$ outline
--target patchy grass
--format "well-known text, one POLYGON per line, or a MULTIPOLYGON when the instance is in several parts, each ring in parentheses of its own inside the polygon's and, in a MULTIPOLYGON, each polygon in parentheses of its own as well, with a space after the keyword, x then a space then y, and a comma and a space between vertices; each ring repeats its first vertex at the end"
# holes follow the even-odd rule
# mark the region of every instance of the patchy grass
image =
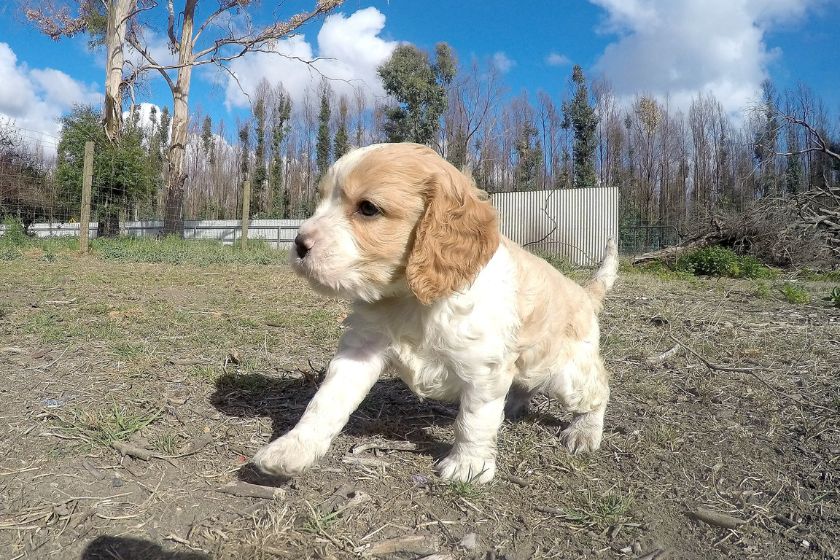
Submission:
POLYGON ((784 298, 788 303, 795 304, 805 304, 810 302, 810 296, 807 290, 801 286, 790 283, 784 283, 779 288, 784 298))
POLYGON ((54 414, 56 420, 55 429, 66 437, 79 440, 92 446, 110 447, 113 443, 126 440, 159 419, 163 411, 159 409, 153 410, 139 410, 130 408, 124 405, 113 404, 109 409, 93 411, 85 410, 71 410, 65 415, 54 414))
MULTIPOLYGON (((59 247, 51 260, 42 248, 26 246, 15 259, 0 263, 0 377, 0 528, 0 549, 11 558, 153 558, 188 555, 201 559, 359 557, 380 540, 423 534, 439 542, 436 552, 461 560, 486 557, 535 558, 640 558, 662 547, 674 558, 826 558, 840 536, 837 520, 836 450, 840 444, 839 344, 836 309, 822 303, 805 307, 787 305, 774 281, 697 277, 662 269, 649 272, 623 269, 600 317, 604 361, 612 376, 603 443, 598 452, 571 456, 557 439, 572 417, 553 399, 537 395, 526 418, 502 424, 497 468, 525 482, 525 486, 499 475, 490 485, 450 484, 435 477, 433 463, 447 453, 454 433, 453 406, 418 400, 388 371, 372 390, 316 468, 291 481, 257 478, 243 466, 261 445, 291 428, 303 413, 336 346, 347 305, 315 294, 273 253, 269 264, 214 253, 175 241, 169 256, 157 263, 139 247, 81 257, 59 247), (359 444, 378 440, 415 442, 417 451, 368 451, 385 466, 349 464, 342 459, 359 444), (684 514, 700 504, 751 522, 733 532, 695 523, 684 514), (265 500, 221 494, 218 488, 237 480, 283 486, 283 499, 265 500), (349 485, 373 499, 338 516, 312 511, 349 485), (108 446, 121 438, 174 459, 127 460, 108 446), (715 370, 684 348, 662 362, 648 362, 675 346, 674 337, 719 369, 715 370), (478 534, 478 549, 467 553, 456 544, 468 533, 478 534), (774 297, 756 297, 757 286, 766 286, 774 297), (98 554, 91 549, 103 537, 109 545, 98 554), (788 528, 777 516, 800 523, 788 528)), ((833 285, 800 279, 795 283, 820 299, 833 285)), ((568 269, 577 280, 588 278, 592 270, 568 269)))

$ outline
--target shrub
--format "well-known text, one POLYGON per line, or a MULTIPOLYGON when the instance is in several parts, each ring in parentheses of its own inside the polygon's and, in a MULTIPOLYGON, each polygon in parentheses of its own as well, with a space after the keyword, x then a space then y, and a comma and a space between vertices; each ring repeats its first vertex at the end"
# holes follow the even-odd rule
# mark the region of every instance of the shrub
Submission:
POLYGON ((0 236, 0 242, 8 246, 19 246, 25 244, 28 238, 22 225, 21 222, 13 218, 7 218, 3 221, 4 229, 2 236, 0 236))
POLYGON ((773 271, 751 256, 740 256, 730 249, 718 246, 711 246, 698 249, 682 255, 676 262, 676 270, 691 273, 695 275, 718 276, 737 278, 768 278, 773 276, 773 271))
POLYGON ((786 301, 793 304, 804 304, 810 302, 810 297, 806 290, 800 286, 790 283, 786 283, 779 287, 786 301))

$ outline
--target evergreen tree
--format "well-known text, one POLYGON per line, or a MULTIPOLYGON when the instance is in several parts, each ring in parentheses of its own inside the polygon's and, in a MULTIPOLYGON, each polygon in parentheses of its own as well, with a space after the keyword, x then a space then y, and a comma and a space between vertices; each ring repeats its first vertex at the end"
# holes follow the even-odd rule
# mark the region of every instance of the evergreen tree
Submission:
POLYGON ((440 125, 440 118, 447 106, 446 88, 453 80, 456 70, 456 61, 452 50, 446 43, 439 43, 436 47, 436 62, 431 64, 426 53, 411 45, 401 45, 396 48, 388 61, 379 67, 378 72, 386 92, 396 99, 398 105, 386 109, 385 131, 389 142, 409 141, 428 144, 434 140, 440 125))
POLYGON ((208 114, 204 119, 202 125, 201 140, 203 149, 211 166, 215 163, 215 146, 213 141, 212 124, 212 119, 208 114))
POLYGON ((754 155, 758 171, 756 185, 758 196, 766 196, 773 193, 776 180, 774 165, 777 149, 779 123, 775 90, 770 80, 764 80, 761 85, 762 89, 762 97, 760 111, 758 117, 759 121, 754 141, 754 155))
POLYGON ((349 151, 349 140, 347 127, 348 113, 347 99, 343 95, 339 102, 339 112, 337 129, 335 134, 334 143, 334 156, 337 161, 342 156, 349 151))
POLYGON ((595 186, 597 182, 595 167, 595 158, 597 146, 597 138, 596 133, 598 122, 598 118, 593 107, 590 103, 587 85, 582 69, 578 64, 573 67, 572 79, 574 94, 572 101, 563 103, 564 122, 563 126, 567 128, 572 127, 574 135, 573 157, 574 171, 574 187, 578 188, 595 186))
POLYGON ((254 105, 253 112, 255 123, 255 163, 254 174, 252 184, 252 197, 254 212, 255 214, 263 212, 263 195, 268 178, 268 172, 266 166, 266 148, 265 144, 266 126, 265 97, 260 95, 254 105))
POLYGON ((785 181, 785 189, 787 193, 793 195, 800 191, 803 180, 804 171, 800 155, 794 153, 800 150, 797 132, 794 126, 789 122, 787 126, 786 143, 786 149, 789 154, 786 158, 786 165, 784 181, 785 181))
POLYGON ((541 144, 537 137, 537 128, 528 120, 522 127, 516 144, 517 164, 515 171, 515 189, 520 190, 535 190, 539 188, 540 171, 543 159, 543 152, 541 144))
POLYGON ((331 161, 331 146, 329 124, 331 111, 330 107, 329 90, 325 83, 322 87, 321 101, 319 115, 319 127, 317 136, 316 151, 316 159, 317 173, 318 181, 327 171, 331 161))
POLYGON ((273 215, 281 217, 289 217, 290 194, 284 184, 283 161, 282 155, 285 139, 290 128, 291 100, 289 96, 281 91, 278 96, 277 104, 274 109, 274 115, 271 136, 271 143, 272 159, 270 173, 273 191, 272 196, 273 215))
POLYGON ((240 127, 239 136, 241 150, 240 155, 240 172, 242 181, 249 180, 250 162, 250 127, 248 122, 240 127))

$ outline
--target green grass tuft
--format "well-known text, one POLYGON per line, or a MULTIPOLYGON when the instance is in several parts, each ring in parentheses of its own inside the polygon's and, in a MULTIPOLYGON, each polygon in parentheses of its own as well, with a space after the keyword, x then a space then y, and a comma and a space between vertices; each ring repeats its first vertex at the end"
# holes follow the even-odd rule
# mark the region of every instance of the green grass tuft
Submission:
POLYGON ((791 283, 785 283, 779 288, 787 302, 793 304, 807 304, 810 300, 810 296, 806 290, 802 287, 791 283))

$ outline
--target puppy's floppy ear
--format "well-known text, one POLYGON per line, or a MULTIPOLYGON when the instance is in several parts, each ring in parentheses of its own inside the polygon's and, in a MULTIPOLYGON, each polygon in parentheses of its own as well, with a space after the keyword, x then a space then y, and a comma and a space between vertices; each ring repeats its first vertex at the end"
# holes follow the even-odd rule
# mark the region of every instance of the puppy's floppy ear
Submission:
POLYGON ((415 241, 408 259, 406 275, 410 289, 422 304, 429 304, 469 285, 478 273, 491 259, 499 244, 500 239, 496 212, 488 201, 479 199, 476 190, 466 176, 454 169, 449 170, 444 168, 430 177, 426 185, 426 208, 415 233, 415 241))

